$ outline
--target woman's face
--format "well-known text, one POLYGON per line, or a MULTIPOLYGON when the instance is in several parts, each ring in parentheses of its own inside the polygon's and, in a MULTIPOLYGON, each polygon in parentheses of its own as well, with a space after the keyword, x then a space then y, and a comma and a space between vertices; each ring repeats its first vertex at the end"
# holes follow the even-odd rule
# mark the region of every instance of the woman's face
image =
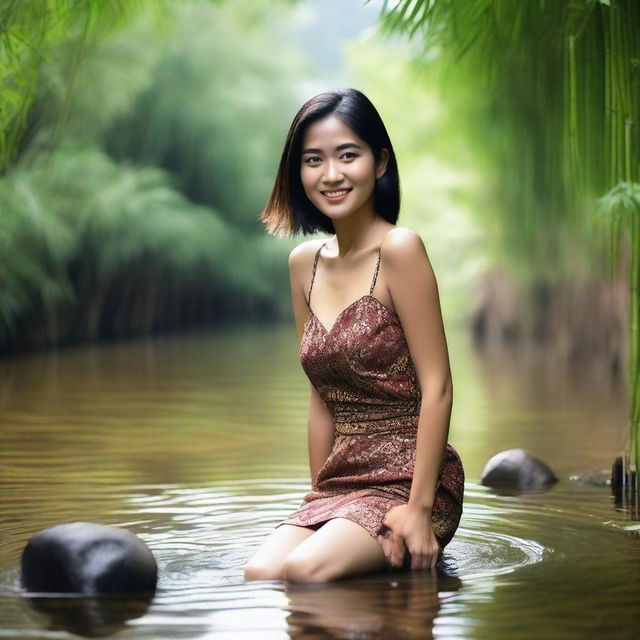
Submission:
POLYGON ((376 178, 383 175, 386 164, 387 151, 383 150, 383 161, 376 174, 372 150, 351 128, 338 118, 332 115, 315 122, 308 127, 303 137, 301 160, 301 179, 306 195, 319 210, 330 218, 343 218, 360 209, 370 207, 373 213, 373 194, 376 178))

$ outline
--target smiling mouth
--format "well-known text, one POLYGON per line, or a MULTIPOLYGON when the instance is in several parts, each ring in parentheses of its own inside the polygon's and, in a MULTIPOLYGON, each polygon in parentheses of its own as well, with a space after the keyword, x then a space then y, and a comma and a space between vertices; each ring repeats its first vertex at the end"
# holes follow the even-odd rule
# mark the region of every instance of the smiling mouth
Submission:
POLYGON ((328 191, 320 191, 327 199, 333 200, 337 200, 341 199, 347 195, 351 190, 351 188, 347 189, 343 189, 328 191))

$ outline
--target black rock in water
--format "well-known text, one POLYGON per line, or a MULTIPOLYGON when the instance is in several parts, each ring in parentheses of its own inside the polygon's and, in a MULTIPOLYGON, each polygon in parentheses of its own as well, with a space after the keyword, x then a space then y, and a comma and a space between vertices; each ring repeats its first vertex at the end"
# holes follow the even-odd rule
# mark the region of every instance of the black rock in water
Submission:
POLYGON ((79 593, 89 595, 108 593, 154 591, 157 583, 157 564, 151 551, 138 537, 126 529, 82 522, 57 525, 43 530, 33 536, 23 550, 21 561, 21 585, 30 592, 51 593, 79 593))
POLYGON ((494 455, 486 464, 481 475, 481 483, 505 493, 521 493, 531 491, 542 491, 559 481, 549 466, 524 449, 509 449, 494 455))

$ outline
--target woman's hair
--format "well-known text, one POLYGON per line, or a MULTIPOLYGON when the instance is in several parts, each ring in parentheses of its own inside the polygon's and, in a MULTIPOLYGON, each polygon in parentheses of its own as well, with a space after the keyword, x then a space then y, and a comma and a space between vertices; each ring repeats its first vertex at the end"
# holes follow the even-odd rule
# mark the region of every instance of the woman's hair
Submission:
POLYGON ((388 149, 389 155, 384 175, 376 180, 374 191, 374 206, 376 213, 394 225, 397 221, 400 204, 400 187, 396 157, 389 137, 381 117, 369 99, 361 92, 352 87, 319 94, 307 101, 296 114, 287 135, 272 193, 258 219, 265 224, 268 233, 279 237, 296 235, 300 231, 306 235, 320 230, 330 233, 335 232, 332 220, 321 212, 307 197, 300 176, 303 138, 306 130, 313 123, 327 116, 333 115, 345 123, 372 149, 376 167, 380 161, 382 148, 388 149))

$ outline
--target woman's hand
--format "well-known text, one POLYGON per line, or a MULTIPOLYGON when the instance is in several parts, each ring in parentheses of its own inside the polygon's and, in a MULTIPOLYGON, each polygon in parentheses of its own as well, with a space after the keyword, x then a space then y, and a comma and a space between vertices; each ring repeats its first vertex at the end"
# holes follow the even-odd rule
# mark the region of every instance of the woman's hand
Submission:
POLYGON ((390 508, 383 521, 384 527, 389 530, 377 536, 389 563, 393 567, 402 567, 405 554, 408 549, 411 556, 411 569, 435 569, 441 553, 441 549, 433 530, 431 519, 431 513, 406 504, 390 508))

